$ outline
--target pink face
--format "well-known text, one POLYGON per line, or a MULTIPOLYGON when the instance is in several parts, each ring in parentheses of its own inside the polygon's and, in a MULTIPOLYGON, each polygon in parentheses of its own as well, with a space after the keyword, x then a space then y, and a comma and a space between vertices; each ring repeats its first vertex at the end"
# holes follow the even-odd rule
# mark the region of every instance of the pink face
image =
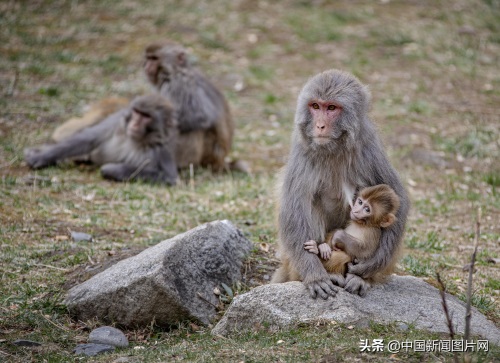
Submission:
POLYGON ((159 60, 157 56, 153 54, 146 54, 146 59, 144 63, 144 70, 148 78, 151 83, 156 84, 157 80, 159 64, 160 64, 159 60))
POLYGON ((149 115, 133 110, 129 121, 127 127, 126 131, 127 135, 133 139, 138 140, 142 139, 146 135, 148 125, 150 125, 153 119, 149 115))
POLYGON ((330 101, 316 100, 311 100, 308 105, 310 111, 313 117, 313 138, 316 143, 320 144, 324 144, 328 142, 332 135, 335 123, 341 112, 342 108, 337 104, 330 101))
POLYGON ((350 218, 355 221, 365 220, 370 217, 373 213, 373 211, 371 205, 365 200, 361 198, 357 198, 357 199, 352 207, 350 214, 350 218))

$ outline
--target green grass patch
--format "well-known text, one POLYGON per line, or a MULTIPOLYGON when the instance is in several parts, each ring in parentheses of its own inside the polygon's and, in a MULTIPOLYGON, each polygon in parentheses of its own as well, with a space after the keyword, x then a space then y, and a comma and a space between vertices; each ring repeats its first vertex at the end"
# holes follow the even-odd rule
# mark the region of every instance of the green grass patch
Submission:
POLYGON ((422 259, 409 255, 408 255, 403 258, 401 262, 405 270, 409 273, 415 276, 433 276, 434 270, 431 265, 427 260, 422 259))

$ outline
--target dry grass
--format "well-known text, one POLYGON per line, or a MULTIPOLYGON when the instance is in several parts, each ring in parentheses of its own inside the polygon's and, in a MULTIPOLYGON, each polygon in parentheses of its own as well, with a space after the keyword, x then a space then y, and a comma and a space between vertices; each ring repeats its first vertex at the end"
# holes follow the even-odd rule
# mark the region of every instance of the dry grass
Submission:
MULTIPOLYGON (((243 291, 266 282, 274 267, 275 232, 272 193, 276 173, 287 155, 297 92, 309 76, 327 68, 341 68, 352 72, 370 86, 373 96, 372 116, 379 126, 390 157, 410 191, 413 207, 407 229, 406 254, 401 263, 401 272, 433 279, 438 270, 452 293, 465 297, 467 273, 461 270, 472 254, 475 210, 483 207, 483 223, 475 274, 473 303, 499 324, 500 264, 500 179, 498 121, 500 94, 500 5, 497 0, 340 2, 287 0, 278 2, 222 1, 60 1, 37 0, 0 2, 0 224, 0 360, 67 361, 75 343, 83 340, 94 322, 72 323, 60 303, 65 289, 117 260, 199 224, 216 219, 231 219, 255 243, 255 250, 248 262, 243 291), (101 179, 96 169, 69 165, 33 172, 22 161, 22 148, 47 141, 56 125, 83 110, 85 105, 107 96, 132 96, 149 91, 140 69, 142 48, 150 42, 167 38, 188 45, 206 73, 223 89, 230 102, 238 128, 232 157, 249 160, 254 175, 215 175, 203 170, 196 171, 194 188, 190 187, 188 174, 183 175, 184 184, 172 189, 141 184, 113 184, 101 179), (41 349, 15 348, 9 342, 22 337, 45 342, 41 349), (68 230, 84 231, 96 237, 92 243, 66 241, 68 230), (261 242, 270 244, 269 252, 258 249, 261 242)), ((136 345, 148 347, 145 351, 131 349, 126 352, 139 360, 237 361, 315 361, 334 358, 387 361, 388 356, 359 354, 359 336, 405 337, 403 333, 390 328, 350 329, 343 327, 301 327, 291 332, 275 333, 270 341, 258 332, 226 341, 210 338, 208 329, 185 326, 169 332, 159 329, 127 332, 136 345), (334 336, 339 349, 330 345, 334 336)), ((434 358, 416 354, 396 357, 408 361, 434 358)), ((112 361, 113 354, 98 361, 112 361)))

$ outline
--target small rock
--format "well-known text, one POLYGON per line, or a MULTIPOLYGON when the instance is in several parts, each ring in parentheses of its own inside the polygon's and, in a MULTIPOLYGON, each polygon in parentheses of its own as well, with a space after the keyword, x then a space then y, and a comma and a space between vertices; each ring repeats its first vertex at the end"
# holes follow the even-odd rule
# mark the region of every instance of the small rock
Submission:
POLYGON ((110 345, 104 344, 98 344, 90 343, 88 344, 81 344, 76 347, 73 352, 78 355, 94 356, 101 353, 110 352, 115 350, 115 347, 110 345))
POLYGON ((121 357, 117 359, 112 362, 113 363, 126 363, 130 362, 130 359, 127 357, 121 357))
POLYGON ((361 319, 357 321, 355 325, 356 325, 357 328, 365 329, 370 327, 370 321, 367 319, 361 319))
POLYGON ((127 347, 129 344, 128 340, 122 331, 113 327, 108 326, 104 326, 93 330, 89 335, 89 341, 90 343, 111 345, 117 347, 127 347))
POLYGON ((402 322, 397 325, 397 326, 399 330, 404 331, 408 331, 409 327, 406 323, 402 323, 402 322))
POLYGON ((72 239, 76 242, 87 241, 92 241, 92 236, 88 234, 81 232, 79 232, 71 231, 71 235, 72 239))
POLYGON ((31 347, 43 345, 41 343, 33 341, 21 339, 17 340, 12 343, 17 346, 20 346, 31 347))

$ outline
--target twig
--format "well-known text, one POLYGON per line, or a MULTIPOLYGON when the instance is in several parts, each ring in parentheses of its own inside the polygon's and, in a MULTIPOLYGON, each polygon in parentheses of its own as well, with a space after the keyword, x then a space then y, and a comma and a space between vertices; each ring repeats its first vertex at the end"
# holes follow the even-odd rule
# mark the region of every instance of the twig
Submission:
POLYGON ((189 166, 190 182, 191 183, 189 183, 192 190, 194 190, 195 185, 194 178, 194 168, 192 163, 190 163, 189 166))
POLYGON ((13 96, 15 91, 19 76, 19 70, 20 69, 16 68, 14 73, 14 77, 9 87, 7 93, 6 91, 6 96, 11 97, 9 96, 13 96))
POLYGON ((467 290, 467 299, 466 308, 465 325, 464 340, 467 341, 470 337, 470 322, 472 313, 471 312, 472 288, 473 275, 475 262, 478 246, 480 234, 481 215, 482 213, 480 206, 477 211, 477 216, 476 225, 474 246, 474 250, 471 259, 468 279, 467 290))
POLYGON ((35 266, 44 267, 61 271, 66 272, 70 271, 69 269, 57 267, 55 266, 43 264, 37 264, 39 263, 33 265, 35 266))
POLYGON ((41 316, 45 319, 51 324, 60 329, 67 332, 71 331, 70 329, 66 328, 63 326, 54 322, 50 319, 45 316, 44 314, 40 313, 41 316))
MULTIPOLYGON (((452 320, 449 311, 446 300, 445 291, 446 293, 446 288, 440 277, 440 273, 436 273, 436 277, 439 284, 440 289, 440 294, 441 296, 443 309, 446 317, 448 329, 449 330, 450 340, 454 340, 454 336, 455 334, 454 332, 452 320)), ((453 359, 455 363, 458 363, 458 357, 456 352, 453 352, 453 359)))
POLYGON ((453 340, 455 334, 453 326, 452 321, 448 308, 446 300, 445 291, 446 293, 446 288, 440 277, 440 273, 436 273, 437 280, 439 284, 440 289, 440 293, 442 300, 442 304, 444 312, 446 317, 448 329, 449 331, 450 339, 453 340))
POLYGON ((13 357, 15 356, 11 354, 4 351, 0 350, 0 355, 11 356, 9 357, 13 357))
POLYGON ((199 292, 197 292, 197 296, 204 301, 208 303, 214 307, 218 310, 219 308, 218 306, 214 304, 206 298, 199 292))
POLYGON ((2 164, 0 165, 0 169, 7 167, 9 167, 14 163, 17 161, 18 157, 16 156, 7 163, 2 164))
POLYGON ((151 160, 149 159, 145 159, 142 164, 135 170, 127 180, 128 181, 133 180, 145 167, 149 164, 151 160))

